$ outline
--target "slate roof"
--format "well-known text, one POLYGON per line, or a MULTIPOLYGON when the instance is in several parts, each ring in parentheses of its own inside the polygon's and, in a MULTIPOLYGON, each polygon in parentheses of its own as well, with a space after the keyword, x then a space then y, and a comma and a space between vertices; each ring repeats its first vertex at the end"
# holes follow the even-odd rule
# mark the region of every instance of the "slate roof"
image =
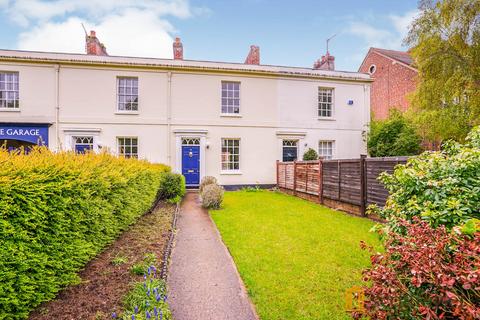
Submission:
POLYGON ((390 58, 411 66, 413 66, 413 60, 411 56, 408 52, 392 50, 383 49, 379 48, 372 48, 373 50, 390 58))

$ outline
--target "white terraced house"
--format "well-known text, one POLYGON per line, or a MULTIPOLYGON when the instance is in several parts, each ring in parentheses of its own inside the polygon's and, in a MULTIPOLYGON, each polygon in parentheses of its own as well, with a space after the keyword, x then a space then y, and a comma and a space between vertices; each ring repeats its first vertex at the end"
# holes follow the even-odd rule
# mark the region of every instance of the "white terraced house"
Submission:
POLYGON ((260 65, 259 47, 252 46, 245 63, 230 63, 184 60, 182 44, 177 37, 173 45, 174 59, 161 59, 109 56, 93 31, 86 38, 87 54, 72 54, 0 50, 0 142, 10 148, 43 143, 53 150, 99 151, 104 150, 126 157, 136 157, 170 165, 174 171, 184 174, 188 185, 196 186, 204 175, 215 176, 224 186, 270 185, 276 182, 275 160, 291 161, 300 158, 308 148, 313 148, 326 158, 356 158, 367 152, 362 133, 366 130, 370 117, 370 77, 363 73, 335 71, 333 67, 334 58, 328 54, 314 64, 314 68, 306 68, 260 65))

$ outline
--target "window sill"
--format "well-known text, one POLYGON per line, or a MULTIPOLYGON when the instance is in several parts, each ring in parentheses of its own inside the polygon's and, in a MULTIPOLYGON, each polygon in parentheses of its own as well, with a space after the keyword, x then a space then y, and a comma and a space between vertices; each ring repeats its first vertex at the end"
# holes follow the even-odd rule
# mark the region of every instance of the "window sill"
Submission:
POLYGON ((116 111, 115 114, 120 115, 137 115, 140 113, 137 111, 116 111))
POLYGON ((223 170, 219 173, 222 175, 242 175, 242 172, 238 170, 223 170))
POLYGON ((223 117, 241 118, 243 116, 240 114, 235 114, 225 113, 221 113, 220 116, 223 117))
POLYGON ((318 117, 318 120, 323 121, 336 121, 336 119, 332 117, 318 117))
POLYGON ((0 112, 20 112, 20 109, 18 108, 15 109, 11 108, 0 108, 0 112))

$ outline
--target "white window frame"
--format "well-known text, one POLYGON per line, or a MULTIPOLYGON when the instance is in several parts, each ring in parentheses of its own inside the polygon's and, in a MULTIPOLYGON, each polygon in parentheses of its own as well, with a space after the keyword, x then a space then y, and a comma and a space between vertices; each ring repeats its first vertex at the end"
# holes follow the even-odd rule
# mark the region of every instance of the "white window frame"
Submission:
POLYGON ((116 137, 117 147, 117 152, 118 156, 124 157, 127 158, 133 158, 138 159, 139 157, 139 140, 137 136, 118 136, 116 137), (121 149, 122 146, 123 148, 127 147, 127 144, 125 144, 125 140, 123 144, 120 143, 120 139, 131 139, 129 140, 136 139, 136 145, 130 144, 130 148, 136 147, 138 152, 134 153, 132 151, 128 154, 124 151, 122 154, 121 149))
POLYGON ((117 76, 116 81, 116 95, 117 99, 116 106, 116 113, 121 114, 138 114, 139 112, 140 101, 139 96, 139 78, 132 76, 117 76), (135 96, 134 89, 136 89, 136 96, 137 100, 136 105, 136 109, 129 110, 125 109, 120 109, 120 104, 122 103, 126 106, 128 102, 121 102, 121 97, 135 96), (120 84, 121 80, 136 80, 136 86, 132 84, 131 86, 127 85, 123 87, 126 91, 124 93, 120 93, 120 84), (130 93, 127 92, 131 89, 130 93))
POLYGON ((318 119, 334 119, 335 105, 335 89, 330 87, 320 87, 322 86, 318 87, 317 96, 317 113, 318 119), (321 108, 321 104, 330 104, 330 115, 328 116, 322 115, 321 116, 322 110, 327 111, 327 109, 323 109, 321 108), (331 101, 330 102, 322 100, 321 101, 321 96, 323 96, 323 93, 327 93, 327 98, 329 93, 331 101))
POLYGON ((1 96, 0 101, 0 111, 20 111, 20 87, 19 89, 20 83, 20 79, 19 72, 13 71, 0 71, 0 75, 3 75, 4 80, 2 82, 0 78, 0 80, 4 85, 4 89, 0 89, 1 96), (14 95, 14 101, 13 99, 14 107, 7 107, 7 101, 10 101, 6 96, 12 94, 14 95), (9 81, 7 80, 7 76, 12 76, 13 74, 14 78, 9 81), (11 86, 14 88, 9 88, 11 86), (3 96, 5 93, 5 97, 3 96))
POLYGON ((283 159, 284 153, 284 147, 293 147, 293 145, 285 145, 286 141, 288 143, 294 143, 296 148, 296 160, 298 160, 299 156, 299 140, 297 139, 282 139, 282 157, 281 159, 283 163, 284 161, 284 157, 283 159))
MULTIPOLYGON (((221 163, 221 174, 237 174, 241 173, 241 165, 240 167, 241 161, 241 139, 239 138, 222 138, 221 141, 220 157, 221 163), (228 160, 226 161, 223 160, 223 155, 224 141, 238 141, 238 153, 233 152, 232 155, 238 155, 238 160, 237 162, 233 161, 233 162, 228 160), (235 165, 236 162, 238 164, 237 168, 233 168, 233 169, 229 168, 229 164, 231 164, 235 165), (227 168, 225 170, 224 168, 224 164, 227 164, 227 168)), ((231 147, 235 148, 235 145, 231 147)))
POLYGON ((335 158, 335 141, 333 140, 319 140, 318 143, 318 153, 319 157, 323 157, 324 160, 330 160, 335 158), (323 148, 323 144, 331 144, 331 155, 328 155, 327 153, 326 157, 322 151, 322 150, 326 150, 326 148, 323 148))
POLYGON ((221 104, 221 116, 240 117, 241 115, 241 82, 237 81, 233 81, 223 80, 221 83, 220 106, 221 104), (238 97, 235 97, 235 92, 236 92, 235 88, 231 89, 232 90, 228 89, 228 84, 238 85, 238 97), (238 112, 235 112, 235 104, 234 100, 238 100, 238 112), (233 104, 231 108, 232 110, 230 111, 228 103, 231 98, 233 104), (226 111, 224 111, 224 107, 223 100, 227 100, 226 111), (228 97, 228 92, 232 92, 232 97, 228 97), (227 85, 227 89, 224 90, 224 84, 227 85), (225 98, 224 95, 224 91, 227 95, 225 98))

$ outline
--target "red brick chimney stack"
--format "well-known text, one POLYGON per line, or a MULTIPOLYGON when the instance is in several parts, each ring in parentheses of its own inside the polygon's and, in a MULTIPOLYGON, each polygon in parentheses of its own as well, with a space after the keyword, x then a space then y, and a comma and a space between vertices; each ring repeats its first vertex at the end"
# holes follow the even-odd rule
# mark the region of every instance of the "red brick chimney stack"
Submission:
POLYGON ((92 55, 94 55, 107 56, 108 54, 104 45, 105 44, 100 43, 99 39, 96 36, 96 34, 94 30, 90 31, 90 35, 86 35, 86 50, 87 54, 92 55))
POLYGON ((260 49, 258 46, 252 45, 250 47, 250 51, 244 63, 247 64, 255 65, 259 65, 260 63, 260 49))
POLYGON ((314 62, 313 69, 322 70, 335 70, 334 64, 334 60, 335 60, 334 56, 330 55, 328 51, 327 51, 326 55, 322 56, 321 61, 320 59, 314 62))
POLYGON ((179 37, 177 37, 176 36, 175 41, 173 44, 173 55, 175 60, 183 60, 183 45, 179 37))

